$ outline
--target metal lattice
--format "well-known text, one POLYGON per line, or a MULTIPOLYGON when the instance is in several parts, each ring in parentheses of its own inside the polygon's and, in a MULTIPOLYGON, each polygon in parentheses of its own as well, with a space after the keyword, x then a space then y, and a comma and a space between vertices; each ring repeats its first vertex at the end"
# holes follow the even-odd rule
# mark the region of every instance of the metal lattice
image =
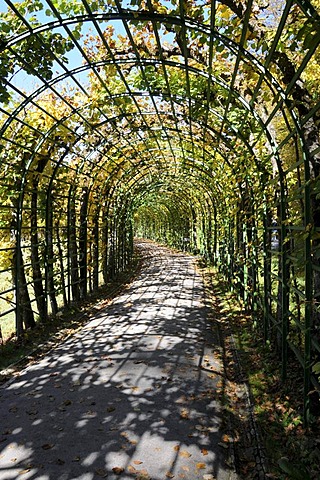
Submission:
POLYGON ((97 1, 61 2, 53 0, 14 3, 4 0, 0 22, 1 178, 1 319, 2 331, 14 322, 17 336, 37 321, 46 319, 110 280, 131 261, 134 234, 147 236, 202 255, 219 266, 231 284, 258 319, 265 336, 281 351, 283 379, 286 375, 288 350, 292 351, 304 370, 305 415, 307 420, 309 391, 319 383, 311 368, 319 362, 319 324, 320 267, 319 168, 320 164, 319 109, 320 40, 319 3, 304 1, 272 2, 194 1, 97 1))

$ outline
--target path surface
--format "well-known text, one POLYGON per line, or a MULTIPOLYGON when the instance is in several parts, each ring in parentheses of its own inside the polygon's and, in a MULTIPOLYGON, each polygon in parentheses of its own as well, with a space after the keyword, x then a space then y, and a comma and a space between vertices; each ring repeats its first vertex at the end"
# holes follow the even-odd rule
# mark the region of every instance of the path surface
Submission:
POLYGON ((214 357, 215 349, 219 348, 207 320, 202 279, 196 271, 192 257, 173 253, 167 249, 148 243, 139 246, 148 249, 149 255, 140 274, 132 284, 106 308, 98 312, 81 331, 50 352, 41 360, 25 369, 18 378, 4 385, 0 391, 0 479, 85 480, 104 478, 111 480, 165 480, 169 478, 191 480, 223 480, 237 478, 226 460, 227 452, 221 443, 222 433, 219 429, 222 415, 216 392, 217 385, 221 380, 222 366, 214 357))

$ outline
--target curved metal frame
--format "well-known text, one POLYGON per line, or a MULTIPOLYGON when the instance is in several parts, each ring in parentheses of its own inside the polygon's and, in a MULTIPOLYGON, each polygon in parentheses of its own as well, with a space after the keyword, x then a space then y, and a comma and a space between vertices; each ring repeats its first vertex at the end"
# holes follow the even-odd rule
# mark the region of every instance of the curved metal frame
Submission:
POLYGON ((14 262, 0 274, 13 277, 13 289, 5 287, 1 294, 3 298, 15 292, 16 297, 9 308, 0 310, 0 318, 16 313, 17 334, 23 334, 22 316, 28 309, 38 313, 37 298, 29 299, 35 280, 44 285, 46 316, 55 312, 62 294, 65 305, 77 299, 77 275, 85 285, 82 293, 106 281, 111 252, 117 259, 113 274, 126 267, 132 253, 132 218, 142 205, 149 209, 150 195, 162 205, 160 187, 166 191, 167 225, 180 213, 194 204, 199 220, 199 229, 208 227, 201 249, 205 252, 212 249, 214 258, 228 278, 237 277, 239 295, 254 312, 263 312, 262 328, 266 337, 272 337, 274 330, 281 335, 282 377, 286 377, 288 348, 292 349, 304 370, 304 407, 306 424, 309 410, 308 395, 311 383, 319 389, 316 377, 311 375, 312 358, 320 357, 319 339, 314 335, 314 324, 320 321, 317 299, 320 294, 320 267, 315 259, 320 250, 317 239, 320 227, 316 220, 317 179, 314 179, 313 165, 320 162, 320 145, 311 144, 308 124, 320 113, 320 102, 310 103, 304 114, 292 99, 309 61, 313 59, 320 42, 320 19, 311 2, 303 0, 297 2, 305 19, 319 27, 288 82, 283 82, 280 71, 270 69, 289 19, 293 3, 286 1, 267 54, 256 53, 246 39, 250 28, 252 1, 246 3, 239 40, 227 36, 217 23, 216 1, 212 1, 204 22, 188 17, 181 1, 176 13, 158 14, 149 0, 144 11, 124 9, 119 0, 105 12, 92 12, 89 0, 81 0, 83 14, 67 18, 49 0, 45 2, 57 19, 43 24, 31 24, 10 0, 4 1, 24 27, 17 35, 1 40, 0 52, 7 53, 24 69, 42 84, 27 94, 15 79, 3 79, 1 85, 13 92, 16 105, 1 106, 0 141, 3 156, 0 161, 6 176, 1 180, 0 233, 9 245, 0 249, 0 254, 5 258, 14 253, 14 262), (69 68, 57 53, 49 52, 50 61, 61 70, 48 81, 19 52, 19 46, 33 37, 45 48, 45 35, 58 32, 71 41, 78 56, 83 58, 85 65, 69 68), (81 39, 71 29, 79 24, 92 25, 106 55, 104 59, 91 59, 81 39), (131 51, 126 58, 110 45, 103 31, 103 25, 121 22, 131 51), (144 53, 133 36, 132 25, 152 24, 152 38, 158 54, 144 53), (212 66, 217 46, 229 58, 232 69, 228 76, 214 73, 212 66), (191 57, 191 34, 205 37, 207 61, 191 57), (170 59, 163 42, 162 24, 176 32, 180 29, 179 44, 173 45, 170 59), (303 245, 303 280, 293 285, 294 256, 303 245), (238 79, 247 67, 256 78, 250 94, 241 89, 238 79), (111 90, 103 70, 113 66, 123 90, 116 92, 111 90), (151 67, 161 69, 164 88, 160 91, 148 80, 147 69, 151 67), (92 98, 93 89, 83 81, 91 73, 109 106, 92 98), (128 67, 136 69, 146 88, 136 89, 126 71, 128 67), (179 73, 185 88, 184 94, 172 92, 171 75, 179 73), (43 99, 52 94, 63 111, 62 115, 43 105, 43 99), (38 246, 30 245, 32 215, 39 227, 38 246), (61 86, 70 79, 79 98, 80 106, 61 86), (192 90, 193 82, 205 81, 201 100, 192 90), (283 138, 277 139, 276 124, 278 115, 286 128, 283 138), (61 129, 70 134, 69 140, 57 147, 56 143, 61 129), (271 237, 275 229, 280 239, 279 251, 272 250, 271 237), (92 284, 87 260, 94 250, 94 280, 92 284), (50 119, 49 126, 34 123, 34 113, 50 119), (295 159, 288 161, 283 149, 289 149, 293 140, 295 159), (131 138, 127 139, 120 122, 134 123, 129 131, 131 138), (264 91, 272 96, 276 102, 262 105, 264 91), (33 144, 24 144, 22 134, 33 136, 33 144), (210 98, 215 90, 223 93, 222 99, 210 98), (303 347, 298 346, 291 334, 303 339, 303 347), (233 106, 240 120, 239 125, 234 125, 233 106), (59 265, 53 258, 55 249, 60 255, 59 265), (59 275, 59 269, 67 272, 67 281, 59 275), (33 275, 28 273, 25 264, 34 268, 33 275), (28 306, 18 299, 24 295, 27 299, 28 306), (263 278, 263 285, 258 282, 258 271, 263 278), (48 158, 41 157, 46 146, 48 158), (37 215, 33 210, 35 202, 39 208, 37 215), (34 279, 36 269, 40 278, 34 279))

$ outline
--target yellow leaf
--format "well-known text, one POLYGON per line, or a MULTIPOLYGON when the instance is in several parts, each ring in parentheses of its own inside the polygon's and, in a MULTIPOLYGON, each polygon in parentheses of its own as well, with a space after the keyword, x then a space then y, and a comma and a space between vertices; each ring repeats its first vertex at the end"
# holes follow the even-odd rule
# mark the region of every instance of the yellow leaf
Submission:
POLYGON ((129 465, 127 469, 129 473, 134 474, 140 473, 139 472, 136 468, 131 465, 129 465))
POLYGON ((189 411, 185 408, 183 408, 180 413, 180 418, 185 420, 189 419, 189 411))
POLYGON ((192 456, 192 454, 187 451, 181 451, 179 454, 181 457, 188 458, 192 456))
POLYGON ((196 465, 197 469, 205 469, 206 468, 206 464, 202 463, 197 463, 196 465))

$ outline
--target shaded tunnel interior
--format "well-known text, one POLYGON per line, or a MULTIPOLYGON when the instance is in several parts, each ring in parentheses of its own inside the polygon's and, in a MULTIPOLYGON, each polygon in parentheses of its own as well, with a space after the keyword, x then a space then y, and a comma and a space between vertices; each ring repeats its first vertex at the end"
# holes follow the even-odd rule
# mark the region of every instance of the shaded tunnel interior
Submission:
POLYGON ((281 357, 283 379, 286 375, 288 355, 294 355, 304 372, 303 396, 307 415, 310 390, 319 389, 318 369, 320 354, 320 253, 319 180, 320 154, 319 124, 320 4, 316 1, 245 2, 215 1, 96 1, 88 0, 61 2, 50 0, 14 3, 4 0, 0 12, 0 238, 0 324, 3 340, 13 332, 19 336, 38 321, 44 321, 109 281, 131 264, 134 237, 149 238, 198 255, 218 267, 263 332, 265 341, 271 342, 281 357))

